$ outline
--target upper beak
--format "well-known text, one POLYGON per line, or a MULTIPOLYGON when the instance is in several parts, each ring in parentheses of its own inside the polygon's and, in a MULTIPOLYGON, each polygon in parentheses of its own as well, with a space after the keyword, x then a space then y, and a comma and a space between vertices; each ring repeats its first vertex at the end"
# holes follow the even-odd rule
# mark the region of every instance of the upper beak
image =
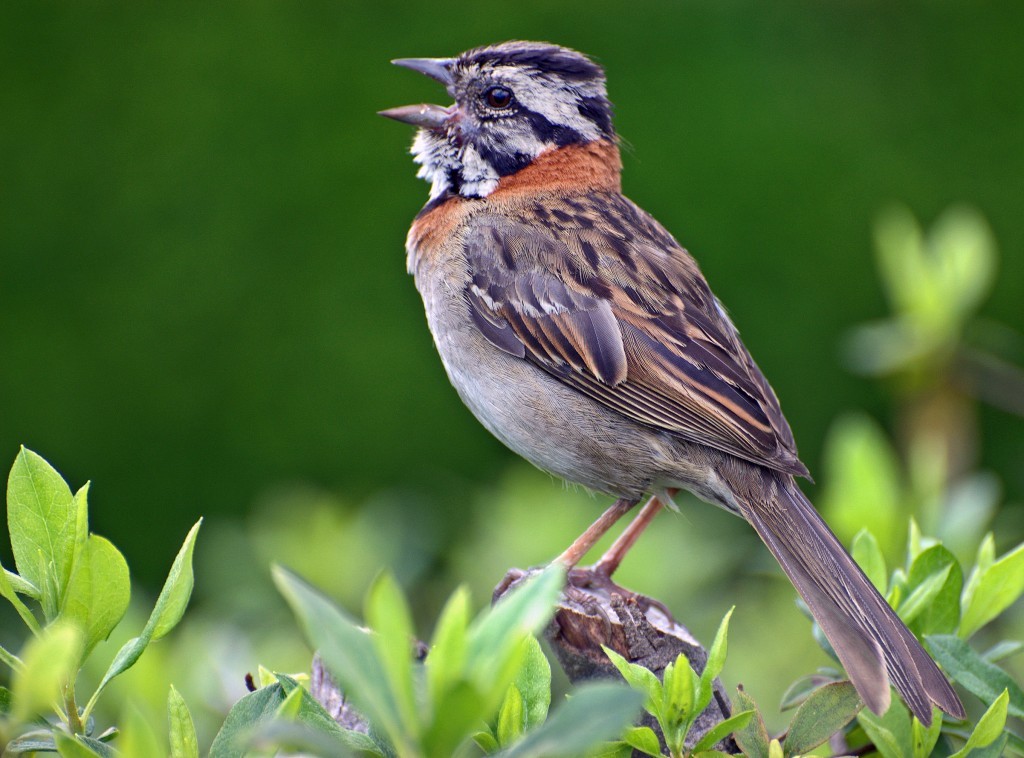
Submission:
MULTIPOLYGON (((422 104, 392 108, 378 112, 379 115, 419 127, 431 129, 443 128, 452 115, 454 109, 431 104, 422 104)), ((429 58, 406 58, 392 60, 393 64, 417 71, 438 81, 450 88, 454 80, 450 67, 455 59, 429 58)))
POLYGON ((392 64, 417 71, 438 81, 448 87, 453 84, 453 76, 450 69, 455 59, 445 58, 404 58, 391 60, 392 64))

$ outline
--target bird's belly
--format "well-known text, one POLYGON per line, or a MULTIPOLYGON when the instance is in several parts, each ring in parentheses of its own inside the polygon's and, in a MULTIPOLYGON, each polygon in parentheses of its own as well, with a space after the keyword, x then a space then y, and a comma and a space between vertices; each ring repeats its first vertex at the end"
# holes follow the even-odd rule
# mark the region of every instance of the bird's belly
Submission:
MULTIPOLYGON (((639 497, 654 487, 666 485, 665 470, 681 471, 677 443, 670 436, 636 424, 592 401, 527 361, 504 352, 485 339, 472 322, 462 298, 450 289, 450 279, 429 284, 418 280, 437 348, 452 385, 479 421, 506 446, 541 469, 594 490, 624 497, 639 497)), ((679 480, 675 486, 687 486, 679 480)))

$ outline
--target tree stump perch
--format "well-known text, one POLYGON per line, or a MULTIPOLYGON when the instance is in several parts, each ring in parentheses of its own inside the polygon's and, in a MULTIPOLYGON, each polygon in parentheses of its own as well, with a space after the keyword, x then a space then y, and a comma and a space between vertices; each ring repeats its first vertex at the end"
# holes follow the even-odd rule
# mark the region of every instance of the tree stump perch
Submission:
MULTIPOLYGON (((658 601, 620 587, 607 578, 587 569, 573 569, 556 607, 553 618, 544 635, 570 681, 574 683, 603 679, 621 679, 619 672, 604 653, 602 645, 613 649, 629 661, 643 666, 662 679, 665 668, 682 653, 699 676, 707 661, 707 652, 682 624, 658 601)), ((370 731, 367 722, 353 707, 327 671, 318 656, 313 656, 310 692, 342 728, 364 733, 370 731)), ((715 679, 711 703, 698 717, 686 739, 687 747, 692 747, 710 729, 731 715, 731 705, 722 683, 715 679)), ((493 601, 497 602, 508 591, 539 569, 527 571, 512 568, 494 591, 493 601)), ((662 734, 654 718, 645 712, 639 723, 653 729, 667 754, 662 734)), ((715 745, 722 752, 739 753, 738 749, 731 737, 715 745)), ((423 657, 427 651, 421 642, 416 644, 417 657, 423 657)))

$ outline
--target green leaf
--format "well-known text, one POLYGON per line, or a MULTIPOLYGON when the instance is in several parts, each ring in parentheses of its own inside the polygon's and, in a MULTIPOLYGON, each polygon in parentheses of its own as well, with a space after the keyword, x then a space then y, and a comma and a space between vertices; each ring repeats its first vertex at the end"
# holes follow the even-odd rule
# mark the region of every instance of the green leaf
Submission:
POLYGON ((983 572, 987 570, 995 561, 995 543, 993 534, 989 531, 979 545, 976 558, 976 567, 983 572))
POLYGON ((487 695, 487 699, 496 706, 504 696, 505 690, 517 673, 523 652, 522 640, 541 631, 551 619, 556 601, 565 582, 565 570, 560 564, 552 564, 541 573, 528 579, 505 595, 486 613, 479 617, 471 624, 467 639, 467 670, 478 688, 487 695))
POLYGON ((391 739, 400 754, 415 752, 410 737, 403 729, 395 698, 384 671, 384 667, 369 633, 306 583, 282 568, 275 566, 272 571, 274 582, 291 607, 313 647, 317 650, 334 679, 366 718, 391 739))
POLYGON ((128 566, 124 558, 114 545, 104 538, 97 535, 91 535, 85 542, 77 561, 64 598, 61 617, 79 626, 83 631, 84 638, 83 661, 97 644, 107 638, 126 613, 130 598, 130 582, 128 566))
MULTIPOLYGON (((310 739, 310 734, 319 735, 319 744, 332 746, 331 754, 341 751, 357 750, 368 751, 378 755, 382 752, 380 746, 368 735, 341 728, 338 724, 308 690, 291 677, 276 673, 276 678, 286 696, 278 708, 276 716, 283 716, 307 728, 307 732, 297 734, 306 734, 305 739, 310 739)), ((297 735, 293 731, 292 740, 297 735)))
POLYGON ((25 722, 48 711, 53 703, 62 701, 62 687, 73 678, 77 670, 83 643, 81 630, 74 626, 55 621, 37 637, 29 639, 21 655, 23 666, 13 672, 12 681, 13 721, 25 722))
POLYGON ((927 577, 919 584, 913 587, 900 604, 898 614, 904 622, 909 625, 913 623, 921 612, 925 610, 934 600, 950 575, 952 567, 948 565, 927 577))
POLYGON ((582 754, 619 735, 638 713, 642 699, 641 694, 618 684, 599 683, 584 685, 575 690, 571 698, 555 710, 547 722, 510 748, 499 754, 504 758, 561 758, 582 754))
POLYGON ((543 723, 547 717, 551 698, 551 666, 536 638, 531 636, 524 639, 525 652, 522 665, 515 681, 515 686, 522 696, 525 710, 525 730, 529 731, 543 723))
POLYGON ((748 758, 768 758, 769 752, 769 738, 765 724, 760 712, 754 700, 741 686, 737 691, 735 699, 735 707, 745 711, 753 711, 754 715, 744 728, 737 729, 734 733, 734 738, 737 744, 748 758))
MULTIPOLYGON (((329 735, 298 721, 292 721, 281 717, 258 723, 252 730, 246 742, 245 756, 329 756, 333 758, 369 758, 373 757, 384 758, 388 754, 380 749, 367 735, 352 731, 342 730, 347 741, 339 741, 336 735, 329 735), (349 737, 358 737, 359 748, 350 743, 349 737)), ((292 702, 300 702, 297 694, 292 702)))
POLYGON ((1019 756, 1024 756, 1024 738, 1014 733, 1008 731, 1004 733, 1007 739, 1005 745, 1008 754, 1019 756))
POLYGON ((440 707, 445 693, 463 674, 467 653, 467 641, 469 618, 469 596, 467 588, 463 586, 457 589, 447 601, 436 625, 429 652, 425 662, 429 699, 435 708, 440 707))
POLYGON ((718 677, 724 667, 724 663, 727 655, 727 647, 728 627, 731 616, 735 609, 734 605, 725 615, 720 623, 708 654, 708 660, 701 677, 709 682, 718 677))
POLYGON ((992 703, 978 722, 963 748, 950 758, 966 758, 973 750, 986 747, 997 740, 1002 734, 1005 727, 1009 702, 1009 694, 1005 689, 992 703))
POLYGON ((201 518, 190 530, 174 561, 149 618, 141 634, 125 643, 117 653, 83 711, 86 717, 91 713, 100 694, 111 680, 133 666, 141 656, 151 641, 159 639, 176 625, 183 614, 191 594, 193 583, 192 556, 197 534, 202 522, 201 518))
POLYGON ((503 747, 509 746, 519 739, 524 732, 525 720, 524 705, 522 696, 515 685, 511 685, 508 689, 506 696, 499 710, 496 727, 496 735, 499 745, 503 747))
POLYGON ((1016 640, 1002 640, 994 645, 981 656, 989 662, 996 663, 1001 660, 1014 656, 1024 648, 1024 642, 1016 640))
POLYGON ((412 656, 415 637, 411 616, 404 595, 393 577, 386 572, 379 575, 367 594, 365 613, 367 623, 373 630, 371 637, 391 690, 403 731, 418 743, 421 730, 413 684, 413 663, 412 656))
POLYGON ((212 743, 209 754, 211 758, 242 758, 246 753, 247 743, 256 726, 273 719, 286 696, 283 687, 277 683, 244 695, 231 709, 212 743))
POLYGON ((169 689, 167 706, 168 712, 170 748, 171 758, 198 758, 199 754, 197 738, 193 720, 188 707, 184 699, 172 684, 169 689))
MULTIPOLYGON (((60 753, 60 755, 85 756, 98 756, 102 758, 119 758, 124 753, 118 753, 108 744, 84 734, 70 734, 58 727, 46 729, 34 729, 19 735, 5 746, 3 755, 19 755, 25 753, 60 753)), ((107 733, 117 734, 117 729, 109 729, 107 733)))
POLYGON ((626 728, 622 735, 624 742, 634 749, 639 751, 647 755, 661 758, 662 754, 660 744, 657 735, 650 727, 644 726, 639 726, 626 728))
POLYGON ((125 642, 114 657, 99 685, 91 697, 85 709, 86 716, 91 712, 99 695, 111 680, 133 666, 141 656, 150 641, 146 638, 141 636, 132 638, 125 642))
POLYGON ((651 712, 660 711, 660 707, 663 702, 663 684, 651 671, 642 666, 628 662, 623 656, 606 646, 601 646, 605 653, 618 670, 630 687, 646 695, 644 708, 651 712))
POLYGON ((69 734, 60 730, 54 730, 53 733, 57 753, 63 758, 102 758, 102 753, 97 752, 79 738, 69 734))
POLYGON ((276 711, 275 716, 282 719, 290 721, 294 720, 298 713, 302 703, 302 694, 301 689, 296 688, 287 692, 285 698, 276 711))
MULTIPOLYGON (((122 754, 117 752, 109 745, 99 739, 80 734, 73 737, 59 728, 53 729, 38 729, 27 732, 12 740, 5 747, 4 756, 28 753, 59 753, 57 735, 63 737, 64 754, 74 755, 97 756, 101 758, 119 758, 122 754), (83 753, 83 749, 89 751, 83 753), (72 740, 74 744, 67 741, 72 740)), ((117 730, 108 730, 115 734, 117 730)))
POLYGON ((989 531, 980 543, 977 552, 975 563, 964 589, 962 597, 962 606, 965 610, 969 605, 983 574, 995 561, 995 544, 993 534, 989 531))
POLYGON ((431 693, 433 720, 423 739, 425 753, 435 755, 449 755, 462 742, 466 732, 481 721, 492 721, 507 695, 510 684, 514 684, 522 697, 528 728, 543 721, 550 701, 550 667, 537 642, 522 625, 525 619, 530 626, 539 626, 538 619, 545 622, 563 581, 560 567, 556 572, 537 576, 515 589, 495 606, 483 614, 467 630, 468 602, 465 589, 458 590, 446 605, 434 634, 435 644, 426 660, 428 688, 431 693), (532 620, 509 616, 507 602, 516 603, 532 620), (509 625, 503 631, 489 617, 501 613, 509 625), (489 657, 485 648, 487 644, 495 646, 489 657))
POLYGON ((56 752, 56 747, 53 732, 49 729, 33 729, 12 740, 6 745, 4 754, 5 758, 7 754, 16 755, 24 753, 49 752, 56 752))
POLYGON ((1024 718, 1024 693, 1007 673, 972 650, 964 640, 952 635, 933 635, 926 638, 927 644, 935 659, 955 681, 977 696, 984 702, 994 702, 1005 689, 1009 701, 1008 710, 1011 715, 1017 718, 1024 718))
POLYGON ((995 618, 1019 598, 1024 592, 1024 544, 1023 543, 984 569, 979 569, 978 578, 964 595, 964 611, 960 626, 959 635, 965 639, 995 618))
POLYGON ((909 210, 902 206, 893 206, 880 215, 874 227, 875 245, 879 272, 892 308, 897 311, 913 311, 917 293, 920 281, 927 278, 927 271, 923 254, 923 235, 919 225, 909 210))
POLYGON ((912 719, 912 729, 913 751, 914 758, 929 758, 939 738, 943 722, 942 714, 933 705, 932 710, 932 724, 926 728, 917 718, 912 719))
POLYGON ((877 540, 873 534, 866 529, 861 529, 855 536, 852 543, 851 552, 852 556, 878 591, 884 595, 887 589, 888 575, 884 556, 877 540))
POLYGON ((973 748, 969 754, 969 758, 1005 758, 1006 753, 1005 749, 1009 742, 1011 736, 1008 732, 1004 732, 993 742, 986 746, 973 748))
POLYGON ((40 590, 40 599, 45 619, 50 622, 57 616, 71 575, 76 537, 76 513, 71 490, 58 472, 36 453, 22 447, 10 472, 7 491, 8 519, 12 550, 19 574, 40 590))
POLYGON ((988 292, 994 277, 995 265, 995 245, 991 230, 984 219, 976 210, 963 206, 954 206, 943 213, 935 223, 929 235, 929 249, 943 296, 943 310, 952 321, 961 318, 976 308, 988 292))
POLYGON ((923 551, 925 547, 924 543, 925 541, 915 518, 912 515, 909 520, 907 543, 907 553, 908 563, 913 563, 923 551))
POLYGON ((909 594, 900 606, 899 615, 918 635, 951 633, 956 630, 960 617, 960 598, 963 585, 963 572, 955 556, 944 546, 936 544, 920 552, 912 563, 907 579, 909 594))
POLYGON ((448 688, 443 699, 434 704, 432 721, 423 738, 423 754, 431 756, 444 756, 454 754, 458 746, 463 743, 467 734, 474 733, 482 722, 489 722, 494 718, 495 712, 485 700, 484 696, 474 684, 464 680, 448 688))
POLYGON ((500 748, 497 739, 488 731, 480 731, 473 735, 473 740, 485 754, 490 755, 497 752, 500 748))
POLYGON ((781 698, 779 709, 784 712, 799 706, 814 692, 824 685, 839 680, 838 672, 832 676, 828 676, 822 673, 811 674, 800 677, 792 683, 781 698))
POLYGON ((858 721, 883 758, 905 758, 913 754, 913 744, 909 713, 899 700, 893 699, 891 706, 884 716, 880 717, 867 709, 862 709, 857 716, 858 721))
POLYGON ((852 684, 844 681, 826 684, 814 691, 803 703, 793 717, 783 746, 787 757, 803 754, 822 744, 856 717, 863 705, 852 684))
POLYGON ((680 654, 675 661, 669 664, 663 673, 662 704, 657 715, 667 722, 682 722, 690 716, 695 718, 699 711, 695 709, 694 704, 699 695, 697 691, 698 683, 698 678, 685 655, 680 654))
POLYGON ((90 485, 87 481, 74 495, 72 501, 72 512, 75 518, 75 526, 72 565, 72 576, 73 576, 82 554, 86 547, 89 537, 88 504, 88 494, 90 485))
POLYGON ((696 701, 694 705, 694 713, 699 714, 710 703, 714 679, 719 676, 724 667, 727 651, 728 624, 735 607, 734 605, 725 615, 720 623, 708 654, 708 659, 704 669, 700 675, 696 701))
POLYGON ((606 742, 589 751, 585 754, 587 758, 632 758, 634 752, 634 748, 624 741, 614 741, 612 742, 606 742))
POLYGON ((754 715, 754 711, 742 711, 718 723, 704 734, 694 747, 692 751, 697 752, 709 750, 720 741, 737 730, 741 730, 746 727, 754 715))
POLYGON ((159 595, 147 625, 151 634, 150 641, 157 641, 168 633, 178 624, 184 613, 190 599, 194 583, 192 557, 197 535, 203 520, 199 519, 190 530, 173 562, 167 578, 159 595))

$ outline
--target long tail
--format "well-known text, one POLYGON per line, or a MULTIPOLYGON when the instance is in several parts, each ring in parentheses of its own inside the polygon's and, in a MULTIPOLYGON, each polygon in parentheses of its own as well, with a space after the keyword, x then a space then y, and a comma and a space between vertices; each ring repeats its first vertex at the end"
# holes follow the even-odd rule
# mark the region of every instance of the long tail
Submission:
POLYGON ((750 495, 737 497, 741 513, 752 525, 792 581, 832 645, 861 698, 872 711, 880 715, 890 707, 890 681, 915 716, 926 725, 932 724, 932 703, 955 718, 965 718, 964 707, 942 672, 866 577, 797 486, 791 476, 760 470, 764 487, 743 488, 750 495))

